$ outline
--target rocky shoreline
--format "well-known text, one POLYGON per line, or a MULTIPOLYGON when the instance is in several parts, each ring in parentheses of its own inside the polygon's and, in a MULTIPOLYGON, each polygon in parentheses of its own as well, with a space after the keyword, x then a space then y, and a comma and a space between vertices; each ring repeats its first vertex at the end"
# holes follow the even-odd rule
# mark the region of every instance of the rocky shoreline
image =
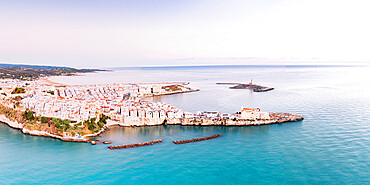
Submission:
MULTIPOLYGON (((173 84, 167 82, 155 83, 151 86, 145 86, 141 87, 137 84, 133 84, 129 87, 122 86, 118 84, 114 85, 103 85, 98 87, 94 86, 56 87, 63 84, 54 83, 47 78, 43 78, 36 82, 28 82, 16 80, 6 80, 2 82, 2 91, 0 99, 0 121, 15 129, 19 129, 22 133, 32 135, 49 137, 70 142, 89 142, 95 139, 90 137, 95 137, 100 135, 113 126, 137 127, 167 125, 198 126, 243 126, 264 125, 287 122, 291 122, 303 120, 302 115, 286 113, 270 113, 256 109, 242 107, 242 111, 234 114, 224 114, 214 111, 205 111, 194 114, 184 111, 165 103, 150 102, 141 100, 148 97, 170 95, 174 94, 194 92, 200 90, 184 86, 189 84, 189 82, 184 82, 173 84)), ((248 88, 254 91, 261 91, 270 90, 265 87, 253 84, 252 81, 248 84, 234 83, 216 83, 219 84, 230 85, 243 86, 240 88, 248 88)))
POLYGON ((133 127, 144 127, 151 126, 170 125, 193 126, 250 126, 265 125, 282 123, 287 122, 295 122, 300 121, 304 119, 302 115, 289 113, 270 113, 271 120, 248 120, 238 119, 234 120, 230 119, 223 119, 201 118, 185 118, 169 120, 161 120, 161 122, 153 123, 149 125, 145 124, 133 124, 123 123, 111 121, 106 124, 99 132, 92 134, 85 135, 80 138, 74 137, 65 137, 49 133, 49 132, 37 130, 32 130, 24 128, 22 124, 16 121, 12 121, 4 115, 0 115, 0 122, 4 123, 13 128, 19 129, 22 133, 37 136, 42 136, 49 137, 69 142, 91 142, 90 138, 98 136, 110 128, 114 126, 133 127))
POLYGON ((267 120, 258 120, 236 119, 227 119, 203 118, 185 119, 185 118, 180 121, 182 122, 174 122, 168 121, 164 124, 168 125, 172 125, 193 126, 250 126, 265 125, 282 123, 287 122, 295 122, 300 121, 304 119, 302 115, 289 113, 270 113, 270 115, 271 119, 267 120))
POLYGON ((69 137, 64 137, 57 135, 49 133, 50 132, 35 130, 31 130, 23 127, 23 124, 19 123, 16 121, 12 121, 4 115, 0 115, 0 122, 6 124, 10 127, 15 129, 19 129, 23 134, 26 134, 36 136, 42 136, 49 137, 57 139, 64 141, 73 142, 88 142, 90 141, 86 136, 81 138, 69 137))

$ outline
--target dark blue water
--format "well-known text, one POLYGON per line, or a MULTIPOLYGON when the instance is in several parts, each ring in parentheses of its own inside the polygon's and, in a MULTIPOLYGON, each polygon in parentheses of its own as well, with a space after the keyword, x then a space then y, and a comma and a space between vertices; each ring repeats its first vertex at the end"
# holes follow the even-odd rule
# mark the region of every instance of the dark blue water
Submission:
POLYGON ((262 126, 242 127, 202 127, 162 126, 139 128, 115 128, 103 134, 100 139, 112 141, 116 144, 134 143, 164 138, 165 142, 151 146, 111 151, 104 145, 93 146, 85 143, 70 143, 44 137, 23 135, 18 131, 0 123, 0 184, 19 183, 95 184, 99 183, 108 184, 226 184, 370 184, 370 166, 370 79, 369 68, 363 67, 250 67, 170 68, 128 69, 111 72, 105 72, 76 77, 57 77, 52 80, 73 84, 80 84, 124 82, 167 81, 190 81, 192 86, 202 90, 198 92, 160 97, 154 100, 170 103, 182 109, 194 112, 200 110, 215 110, 232 113, 240 110, 241 106, 257 107, 270 112, 289 112, 303 114, 306 120, 299 122, 262 126), (247 82, 252 77, 255 83, 276 88, 271 92, 253 93, 248 90, 228 89, 228 86, 216 85, 215 82, 247 82), (175 145, 170 141, 207 136, 218 133, 223 137, 211 140, 181 145, 175 145))

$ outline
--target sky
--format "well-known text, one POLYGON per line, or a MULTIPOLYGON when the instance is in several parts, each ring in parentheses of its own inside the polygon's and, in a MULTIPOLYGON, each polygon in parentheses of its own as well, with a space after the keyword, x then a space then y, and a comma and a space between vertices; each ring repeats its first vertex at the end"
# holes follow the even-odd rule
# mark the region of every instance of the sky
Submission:
POLYGON ((214 0, 129 0, 6 0, 0 0, 0 63, 46 64, 52 65, 93 68, 132 66, 178 65, 258 64, 291 63, 339 63, 343 62, 370 63, 370 25, 368 20, 370 16, 370 1, 362 0, 226 0, 222 1, 214 0))

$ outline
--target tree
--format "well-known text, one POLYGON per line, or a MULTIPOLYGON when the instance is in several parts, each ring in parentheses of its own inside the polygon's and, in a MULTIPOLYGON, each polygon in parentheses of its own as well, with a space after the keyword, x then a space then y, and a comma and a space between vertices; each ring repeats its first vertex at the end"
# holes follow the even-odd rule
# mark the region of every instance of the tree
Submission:
POLYGON ((93 118, 84 122, 84 123, 87 125, 88 129, 92 131, 96 128, 94 124, 95 124, 95 119, 93 118))
POLYGON ((71 128, 70 124, 70 120, 66 119, 62 120, 61 121, 61 125, 63 130, 66 131, 70 129, 71 128))
POLYGON ((27 120, 34 120, 35 116, 34 118, 34 113, 35 112, 26 110, 22 115, 23 118, 27 120))
POLYGON ((18 87, 17 87, 10 93, 12 94, 16 94, 25 93, 26 92, 24 88, 18 87))
POLYGON ((45 117, 41 117, 41 123, 48 123, 48 119, 45 117))

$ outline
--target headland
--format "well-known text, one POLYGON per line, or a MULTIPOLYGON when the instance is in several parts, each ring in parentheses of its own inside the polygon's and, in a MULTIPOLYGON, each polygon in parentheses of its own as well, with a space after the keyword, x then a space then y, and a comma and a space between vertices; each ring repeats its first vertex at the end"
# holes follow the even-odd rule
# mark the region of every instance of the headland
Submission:
POLYGON ((303 120, 302 115, 287 113, 269 113, 257 108, 252 108, 242 107, 241 111, 232 114, 213 111, 199 111, 195 114, 190 112, 184 111, 172 105, 160 102, 146 101, 143 99, 153 96, 159 96, 200 91, 189 86, 190 82, 135 83, 98 84, 92 85, 64 85, 53 83, 43 77, 39 80, 28 81, 13 79, 4 79, 0 81, 0 121, 7 124, 12 127, 20 129, 23 133, 33 135, 51 137, 65 141, 84 142, 89 142, 91 137, 97 136, 113 126, 144 126, 167 125, 200 126, 244 126, 263 125, 287 122, 291 122, 303 120))

